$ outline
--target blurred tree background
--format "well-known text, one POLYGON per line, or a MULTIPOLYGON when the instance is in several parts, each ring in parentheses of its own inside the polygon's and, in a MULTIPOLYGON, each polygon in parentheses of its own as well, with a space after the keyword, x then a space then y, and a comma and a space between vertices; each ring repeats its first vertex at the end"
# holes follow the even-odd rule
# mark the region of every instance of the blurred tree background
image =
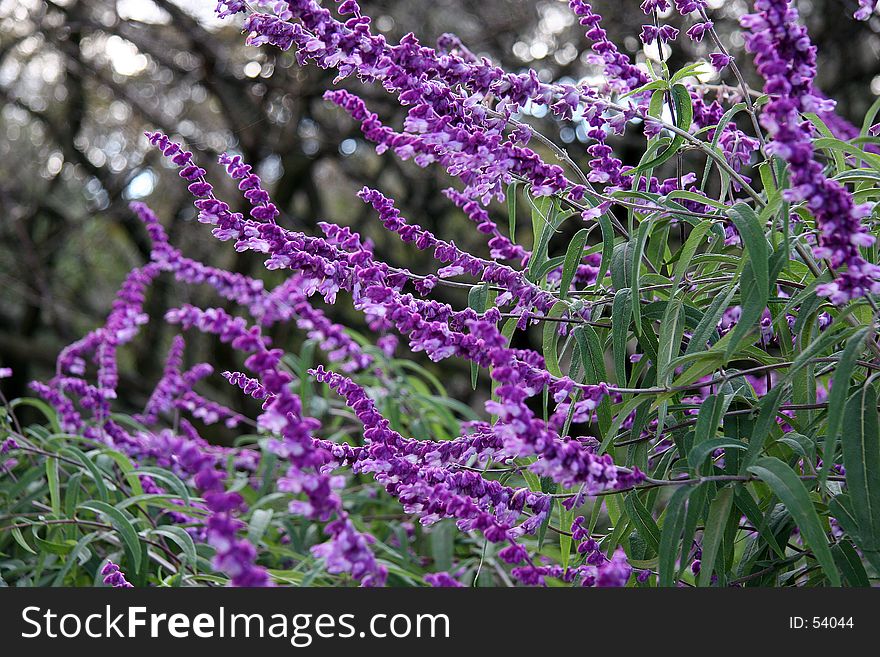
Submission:
MULTIPOLYGON (((240 197, 213 162, 223 150, 238 151, 262 176, 288 226, 310 230, 322 218, 349 225, 374 240, 386 259, 426 273, 431 260, 385 234, 372 212, 354 196, 363 185, 376 186, 396 198, 404 215, 478 253, 486 252, 478 234, 440 191, 455 183, 435 168, 421 169, 390 154, 378 156, 348 118, 322 100, 322 93, 334 82, 320 69, 297 67, 293 53, 246 46, 236 20, 216 21, 213 0, 0 0, 0 365, 14 367, 15 377, 4 384, 8 395, 26 394, 28 380, 51 376, 58 349, 103 322, 115 292, 127 270, 149 258, 146 232, 128 209, 130 200, 145 200, 161 216, 175 243, 190 257, 276 282, 257 261, 216 242, 198 222, 184 183, 148 146, 143 131, 159 129, 187 143, 230 202, 240 197)), ((427 45, 448 31, 457 34, 468 48, 513 70, 534 67, 544 80, 577 80, 597 74, 587 59, 588 45, 565 0, 363 0, 377 30, 396 40, 411 30, 427 45)), ((857 0, 805 0, 797 2, 820 52, 820 88, 839 102, 838 113, 856 124, 880 91, 880 23, 851 20, 857 0)), ((122 406, 140 408, 160 371, 172 329, 154 321, 126 353, 122 406)), ((613 41, 638 61, 647 58, 637 37, 644 19, 637 0, 595 0, 613 41)), ((740 0, 710 0, 714 20, 723 38, 751 76, 735 17, 748 11, 750 3, 740 0)), ((152 290, 147 307, 152 316, 183 302, 217 305, 209 291, 181 289, 165 278, 152 290)), ((587 161, 583 131, 574 125, 550 135, 582 165, 587 161)), ((401 124, 384 92, 346 80, 364 94, 371 109, 392 125, 401 124)), ((682 34, 669 53, 675 68, 708 54, 710 43, 693 45, 682 34)), ((230 356, 207 341, 190 346, 220 369, 236 366, 230 356)), ((462 376, 448 377, 450 392, 464 399, 472 394, 465 364, 444 362, 443 367, 461 368, 462 376)), ((357 329, 359 320, 347 300, 341 300, 331 315, 357 329)), ((302 337, 289 327, 275 337, 277 344, 295 352, 302 337)), ((466 300, 443 287, 438 296, 462 305, 466 300)), ((217 399, 233 395, 216 376, 217 399)), ((626 162, 629 140, 640 139, 635 132, 619 145, 626 162)), ((728 71, 707 82, 733 83, 728 71)), ((506 225, 503 208, 495 209, 500 225, 506 225)), ((529 118, 541 130, 540 115, 529 118)))

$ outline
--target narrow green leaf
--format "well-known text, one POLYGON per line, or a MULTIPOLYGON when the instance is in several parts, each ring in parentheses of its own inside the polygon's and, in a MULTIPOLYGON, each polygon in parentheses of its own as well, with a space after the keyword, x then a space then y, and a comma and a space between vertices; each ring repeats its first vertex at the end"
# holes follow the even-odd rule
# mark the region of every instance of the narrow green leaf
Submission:
POLYGON ((248 541, 254 545, 258 545, 262 539, 270 524, 273 517, 274 513, 271 509, 255 509, 252 513, 248 529, 248 541))
POLYGON ((849 383, 858 358, 862 351, 865 339, 872 329, 865 327, 852 336, 848 341, 834 371, 834 383, 828 396, 828 416, 825 441, 823 451, 823 466, 820 472, 820 482, 825 482, 832 466, 844 418, 844 409, 847 405, 846 398, 849 391, 849 383))
POLYGON ((650 512, 638 496, 638 492, 632 492, 625 497, 624 502, 628 517, 652 551, 656 554, 659 549, 660 531, 655 521, 650 512))
POLYGON ((583 252, 589 233, 589 229, 583 228, 577 232, 570 243, 566 251, 560 283, 559 294, 561 299, 565 299, 572 281, 583 256, 583 252))
POLYGON ((706 349, 705 345, 709 342, 712 335, 716 333, 718 323, 725 310, 730 306, 736 290, 732 285, 726 294, 719 294, 713 299, 693 333, 688 345, 685 351, 685 355, 702 352, 706 349))
POLYGON ((12 527, 10 533, 12 534, 13 538, 17 544, 21 546, 24 550, 33 555, 37 555, 37 553, 26 541, 23 536, 19 527, 12 527))
MULTIPOLYGON (((682 84, 676 84, 672 86, 671 93, 675 110, 677 127, 685 131, 689 131, 693 118, 693 109, 689 92, 682 84)), ((670 144, 664 151, 650 161, 640 164, 630 175, 636 176, 648 170, 655 168, 668 160, 676 154, 685 141, 683 136, 675 135, 670 144)), ((655 94, 663 92, 655 91, 655 94)))
POLYGON ((628 338, 631 315, 631 291, 625 288, 616 291, 612 306, 612 349, 618 386, 625 386, 627 382, 626 369, 627 351, 626 347, 628 338))
POLYGON ((533 239, 532 246, 532 251, 527 270, 527 277, 535 283, 534 272, 546 261, 548 256, 547 247, 554 231, 553 220, 554 203, 552 197, 533 197, 527 194, 527 198, 532 209, 531 214, 533 239))
POLYGON ((733 498, 733 488, 728 486, 718 492, 710 505, 703 534, 701 565, 698 581, 699 587, 705 587, 710 585, 717 555, 720 547, 732 506, 733 498))
POLYGON ((635 330, 637 334, 641 332, 641 316, 640 318, 641 306, 640 302, 641 294, 639 282, 641 267, 641 262, 646 243, 652 229, 653 223, 649 221, 643 221, 639 226, 637 236, 634 243, 632 255, 630 281, 633 319, 635 330))
MULTIPOLYGON (((572 536, 563 532, 559 534, 561 560, 561 564, 564 569, 568 568, 570 560, 572 543, 572 536)), ((575 516, 574 510, 568 510, 563 505, 558 505, 560 527, 564 530, 568 530, 571 526, 575 516)))
POLYGON ((50 502, 53 514, 61 517, 62 505, 59 482, 59 463, 57 459, 51 457, 46 459, 45 465, 50 497, 50 502))
POLYGON ((513 182, 508 186, 506 195, 509 224, 509 237, 512 242, 516 243, 516 218, 517 182, 513 182))
POLYGON ((597 282, 601 282, 601 279, 605 277, 606 272, 610 271, 613 255, 615 234, 613 225, 607 213, 605 213, 598 218, 603 240, 602 255, 599 272, 600 272, 597 282))
MULTIPOLYGON (((479 313, 485 312, 488 298, 489 291, 488 282, 486 284, 475 286, 470 289, 468 295, 468 307, 479 313)), ((479 367, 475 362, 470 362, 471 378, 471 387, 475 390, 477 386, 479 367)))
POLYGON ((694 430, 694 444, 695 446, 704 441, 714 438, 726 406, 724 395, 713 394, 708 396, 705 401, 701 406, 699 410, 694 430))
POLYGON ((880 427, 878 427, 877 392, 873 385, 866 385, 850 398, 846 405, 842 435, 843 459, 846 470, 847 488, 858 530, 865 549, 875 550, 880 548, 880 427))
POLYGON ((689 557, 692 547, 697 526, 703 516, 710 488, 713 484, 706 482, 695 487, 692 491, 688 501, 687 510, 683 532, 682 541, 682 550, 680 564, 680 573, 683 571, 689 561, 689 557))
POLYGON ((58 451, 63 456, 71 457, 81 462, 92 478, 95 484, 96 489, 101 500, 106 502, 109 498, 108 490, 104 480, 106 476, 102 472, 88 456, 76 447, 69 445, 58 451))
POLYGON ((742 300, 740 317, 730 334, 724 355, 726 360, 732 359, 743 342, 754 330, 759 329, 759 322, 768 304, 768 292, 765 283, 760 281, 754 271, 754 261, 750 258, 745 262, 740 281, 740 289, 742 300))
POLYGON ((788 510, 798 527, 803 538, 824 570, 825 574, 834 586, 841 586, 841 580, 828 544, 828 540, 806 488, 793 469, 782 461, 774 457, 760 458, 757 464, 749 467, 748 471, 754 474, 767 484, 788 510))
POLYGON ((707 219, 692 229, 688 238, 679 253, 673 274, 673 290, 677 289, 698 248, 705 244, 705 235, 710 230, 713 224, 707 219))
POLYGON ((190 505, 190 495, 189 490, 185 484, 175 475, 167 469, 151 466, 142 466, 131 473, 134 476, 148 476, 155 480, 164 484, 170 488, 173 493, 177 494, 186 505, 190 505))
POLYGON ((861 558, 851 543, 847 541, 842 541, 832 546, 832 554, 842 574, 847 585, 851 587, 860 587, 865 588, 870 587, 870 581, 866 572, 861 558))
POLYGON ((773 530, 769 526, 768 520, 757 505, 746 487, 737 486, 735 489, 734 501, 735 505, 746 517, 758 531, 759 535, 763 538, 780 559, 785 556, 785 550, 778 542, 773 530))
POLYGON ((669 587, 674 585, 676 578, 675 562, 679 551, 679 546, 686 516, 686 502, 692 490, 689 486, 682 486, 673 494, 667 505, 661 530, 658 553, 659 587, 669 587))
POLYGON ((107 517, 115 529, 119 532, 129 558, 129 566, 137 572, 140 572, 142 553, 139 537, 130 519, 116 508, 104 502, 92 500, 80 504, 78 508, 89 510, 107 517))
POLYGON ((191 567, 195 567, 197 563, 197 554, 195 545, 193 540, 189 533, 181 527, 174 525, 165 525, 148 530, 147 534, 164 536, 172 541, 179 546, 185 558, 185 563, 191 567))
POLYGON ((74 566, 86 563, 91 557, 91 551, 86 547, 98 537, 99 532, 93 532, 82 536, 64 560, 64 564, 55 577, 51 586, 57 587, 64 586, 64 582, 67 575, 74 566))
MULTIPOLYGON (((543 354, 547 370, 555 376, 559 377, 563 376, 559 366, 557 349, 558 333, 559 326, 557 322, 549 321, 544 323, 543 332, 543 354)), ((558 301, 550 310, 547 314, 548 317, 560 317, 569 308, 565 302, 558 301)))
POLYGON ((672 372, 669 365, 673 358, 679 356, 685 324, 685 318, 682 301, 674 297, 667 305, 660 325, 657 368, 657 384, 662 385, 667 385, 672 372))
MULTIPOLYGON (((585 374, 585 382, 589 384, 597 384, 608 380, 605 362, 605 354, 600 340, 595 330, 589 325, 583 325, 574 330, 574 335, 580 352, 585 374)), ((611 404, 608 397, 604 397, 597 408, 597 413, 599 428, 602 435, 606 434, 611 425, 612 419, 611 404)))

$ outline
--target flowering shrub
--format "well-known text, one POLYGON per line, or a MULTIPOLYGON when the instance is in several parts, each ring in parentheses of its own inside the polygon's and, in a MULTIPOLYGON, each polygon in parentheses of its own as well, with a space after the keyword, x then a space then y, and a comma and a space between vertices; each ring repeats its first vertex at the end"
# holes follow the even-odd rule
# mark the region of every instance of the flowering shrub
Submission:
MULTIPOLYGON (((219 247, 256 253, 287 277, 277 286, 191 260, 171 244, 159 218, 144 203, 131 206, 152 238, 152 257, 124 280, 106 323, 59 353, 55 377, 32 385, 36 397, 7 404, 2 447, 2 577, 33 584, 396 585, 866 585, 880 574, 880 451, 875 380, 880 367, 876 327, 880 282, 873 223, 880 178, 874 105, 860 130, 842 120, 814 84, 817 55, 789 0, 757 0, 740 22, 764 89, 752 90, 716 32, 703 1, 645 0, 641 40, 661 54, 656 67, 636 65, 606 37, 601 18, 584 0, 568 2, 584 30, 601 85, 546 83, 533 71, 505 72, 446 34, 432 49, 410 34, 394 45, 376 33, 355 0, 325 7, 313 0, 217 3, 218 16, 241 21, 249 43, 296 51, 297 62, 386 90, 407 112, 401 129, 387 125, 349 87, 326 90, 327 110, 348 113, 380 153, 443 169, 458 183, 444 192, 487 239, 482 255, 460 249, 448 235, 433 235, 380 190, 365 187, 358 195, 385 229, 437 261, 433 271, 422 275, 378 257, 371 243, 346 226, 316 221, 306 233, 293 228, 251 167, 233 152, 219 160, 250 206, 246 215, 218 196, 203 167, 185 146, 158 132, 146 135, 188 185, 200 221, 219 247), (161 376, 141 413, 131 416, 114 413, 118 354, 150 320, 178 327, 161 376), (431 370, 417 363, 422 351, 433 362, 457 358, 469 363, 473 387, 488 379, 491 394, 480 409, 451 398, 431 370), (159 276, 216 290, 216 307, 182 306, 149 319, 144 299, 159 276), (536 107, 586 128, 586 167, 525 121, 536 107), (204 333, 241 355, 241 371, 214 372, 210 362, 186 365, 186 334, 204 333), (201 396, 199 381, 217 375, 262 406, 256 418, 201 396), (715 44, 709 61, 672 71, 663 50, 683 37, 715 44), (332 321, 330 306, 346 302, 362 313, 373 335, 366 338, 332 321), (293 355, 270 340, 271 327, 292 324, 308 337, 305 351, 293 355), (639 162, 624 163, 614 152, 623 132, 643 134, 646 148, 639 162), (218 423, 242 432, 233 448, 209 444, 195 426, 218 423), (467 289, 467 307, 453 307, 434 298, 437 286, 467 289), (46 425, 21 427, 15 409, 31 405, 45 413, 46 425), (661 19, 671 9, 692 20, 685 37, 661 19), (731 86, 705 85, 699 79, 712 65, 731 86), (542 351, 518 345, 538 330, 542 351)), ((870 18, 874 3, 861 2, 855 18, 870 18)))

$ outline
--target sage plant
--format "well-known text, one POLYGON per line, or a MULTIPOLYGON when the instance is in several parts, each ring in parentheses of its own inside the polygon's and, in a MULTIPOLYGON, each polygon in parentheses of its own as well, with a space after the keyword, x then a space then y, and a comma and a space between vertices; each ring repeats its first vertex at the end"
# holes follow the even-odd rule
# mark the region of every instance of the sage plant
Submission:
MULTIPOLYGON (((32 384, 63 440, 20 428, 7 414, 3 471, 12 475, 58 449, 67 484, 103 454, 116 459, 104 475, 123 477, 114 501, 102 483, 98 500, 72 509, 98 515, 89 522, 122 534, 123 553, 111 549, 101 574, 112 587, 179 581, 247 586, 296 584, 427 585, 739 586, 868 585, 880 575, 880 445, 876 375, 880 368, 876 203, 880 193, 875 102, 860 128, 850 125, 816 86, 817 51, 790 0, 755 0, 740 22, 761 88, 748 85, 749 69, 726 49, 705 1, 644 0, 645 25, 633 32, 657 57, 650 63, 634 61, 607 38, 600 14, 584 0, 569 0, 596 75, 580 82, 545 81, 533 70, 505 71, 447 34, 433 48, 411 33, 394 43, 376 31, 357 1, 217 2, 217 16, 241 26, 249 44, 293 52, 297 63, 334 72, 325 110, 348 116, 379 154, 438 169, 452 181, 443 195, 468 218, 481 245, 475 253, 423 227, 417 211, 405 216, 388 190, 364 187, 358 194, 383 230, 431 258, 432 270, 419 273, 384 259, 359 232, 321 217, 290 217, 239 152, 224 153, 218 161, 243 198, 221 198, 207 168, 182 143, 157 131, 145 135, 187 184, 206 241, 258 256, 285 279, 276 286, 190 259, 170 243, 160 218, 141 202, 131 206, 153 240, 151 258, 125 279, 106 323, 60 352, 54 378, 32 384), (142 412, 124 420, 113 408, 119 384, 118 353, 152 320, 175 328, 163 373, 142 412), (169 308, 163 317, 147 317, 144 297, 158 277, 214 288, 218 305, 169 308), (487 392, 479 407, 429 391, 431 371, 450 359, 468 364, 471 386, 487 392), (186 363, 188 332, 226 344, 241 357, 240 371, 215 372, 211 363, 186 363), (209 377, 219 377, 262 406, 256 417, 213 401, 195 388, 209 377), (539 107, 558 125, 582 128, 587 144, 566 151, 530 120, 539 107), (371 109, 358 91, 375 86, 403 109, 404 121, 395 128, 371 109), (711 46, 706 60, 672 71, 665 54, 686 38, 711 46), (270 337, 278 324, 291 324, 322 356, 296 354, 270 337), (233 448, 211 445, 196 426, 217 423, 250 433, 233 448), (333 319, 338 304, 351 303, 371 333, 366 339, 333 319), (625 132, 645 144, 639 161, 624 162, 617 149, 625 132), (396 524, 374 523, 365 508, 397 509, 396 524), (441 302, 443 289, 467 291, 467 305, 441 302), (663 20, 674 10, 688 22, 684 35, 663 20), (426 540, 447 546, 427 554, 410 544, 426 540), (126 509, 133 499, 151 524, 126 509), (89 446, 71 452, 65 439, 89 446)), ((14 528, 71 526, 54 505, 49 521, 21 519, 14 528)), ((864 21, 874 13, 874 2, 860 2, 853 18, 864 21)))

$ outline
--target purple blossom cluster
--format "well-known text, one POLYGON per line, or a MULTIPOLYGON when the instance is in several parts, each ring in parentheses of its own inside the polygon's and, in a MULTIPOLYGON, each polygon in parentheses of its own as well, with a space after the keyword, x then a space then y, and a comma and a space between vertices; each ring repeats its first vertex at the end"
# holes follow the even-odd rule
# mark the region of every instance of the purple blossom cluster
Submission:
POLYGON ((576 552, 582 556, 583 562, 577 566, 565 568, 558 564, 546 565, 535 563, 526 550, 513 543, 499 552, 499 557, 508 564, 518 564, 510 572, 519 581, 530 586, 540 586, 545 584, 545 578, 550 577, 587 587, 622 587, 626 585, 633 570, 629 563, 623 550, 619 547, 610 558, 606 557, 601 550, 598 542, 592 539, 584 527, 585 518, 579 515, 574 521, 571 528, 573 541, 577 544, 576 552))
MULTIPOLYGON (((875 242, 864 222, 873 206, 856 204, 847 186, 828 176, 813 151, 814 130, 805 114, 825 116, 832 132, 851 134, 852 126, 834 122, 833 104, 814 88, 816 53, 789 0, 755 0, 755 13, 741 19, 768 101, 759 111, 767 142, 724 119, 726 108, 701 85, 687 84, 694 122, 684 130, 658 116, 673 109, 669 95, 681 89, 664 83, 613 45, 590 2, 569 0, 590 44, 589 62, 603 73, 600 85, 544 82, 533 69, 512 74, 477 56, 453 35, 443 35, 432 49, 409 33, 396 44, 374 31, 355 0, 329 8, 313 0, 242 2, 226 0, 215 5, 219 18, 243 14, 248 43, 295 50, 297 61, 337 72, 336 83, 346 80, 378 84, 406 110, 401 130, 390 128, 353 90, 327 89, 323 98, 348 113, 380 154, 388 152, 423 167, 436 164, 460 182, 443 193, 475 226, 489 257, 481 257, 404 217, 393 199, 368 186, 356 195, 376 213, 383 229, 434 258, 431 273, 418 274, 384 261, 369 240, 349 227, 322 221, 302 222, 315 230, 294 230, 251 165, 231 151, 217 161, 243 199, 223 201, 192 153, 160 131, 145 135, 186 181, 201 223, 238 252, 258 254, 267 269, 285 277, 277 286, 188 258, 171 244, 159 218, 143 202, 131 205, 153 242, 149 262, 129 272, 104 324, 60 352, 54 377, 31 387, 56 409, 61 429, 122 451, 138 463, 165 467, 197 491, 205 501, 166 515, 213 548, 213 567, 237 586, 271 586, 274 581, 258 545, 245 538, 246 487, 262 486, 261 450, 215 446, 201 436, 196 425, 254 426, 265 451, 285 465, 273 488, 296 521, 317 524, 324 535, 309 550, 329 574, 346 576, 365 586, 385 585, 390 572, 344 496, 350 473, 368 476, 426 528, 445 519, 495 545, 514 582, 543 586, 551 579, 589 587, 621 586, 651 578, 651 570, 634 571, 624 551, 591 536, 581 515, 571 525, 572 560, 567 567, 534 553, 531 540, 561 507, 572 515, 588 498, 658 485, 644 474, 677 449, 661 416, 649 418, 625 400, 627 372, 659 370, 658 346, 628 356, 630 368, 616 371, 618 386, 595 374, 604 370, 604 342, 593 332, 600 354, 587 354, 582 326, 602 325, 603 312, 633 285, 631 268, 620 285, 615 258, 633 241, 634 220, 682 228, 691 217, 723 224, 707 240, 712 249, 739 248, 744 240, 719 209, 753 192, 749 175, 761 152, 785 162, 792 183, 784 199, 813 215, 818 236, 813 255, 826 262, 834 281, 815 288, 837 305, 880 291, 880 270, 859 252, 875 242), (403 345, 434 362, 456 359, 488 374, 492 392, 482 405, 489 419, 463 422, 450 440, 415 438, 383 416, 365 379, 387 383, 384 368, 403 345), (174 330, 161 374, 133 429, 114 421, 112 409, 120 383, 118 354, 149 320, 143 308, 151 286, 161 275, 187 286, 208 286, 223 301, 214 306, 181 305, 167 310, 161 319, 174 330), (551 263, 537 280, 530 264, 542 255, 537 234, 531 251, 498 228, 491 203, 503 200, 513 182, 555 211, 569 208, 591 231, 606 217, 627 244, 595 244, 551 263), (670 178, 624 164, 614 151, 615 138, 637 124, 652 143, 688 141, 718 163, 730 184, 716 201, 694 173, 680 170, 670 178), (341 440, 322 431, 321 408, 305 403, 274 329, 292 325, 321 350, 323 361, 307 374, 344 401, 345 433, 356 418, 358 435, 341 440), (187 336, 197 332, 229 347, 242 367, 220 373, 230 386, 261 405, 255 420, 199 392, 216 375, 210 362, 187 364, 187 336), (546 162, 523 115, 540 106, 561 123, 578 122, 587 134, 586 171, 546 162), (652 445, 640 468, 618 465, 610 425, 652 445), (345 297, 375 336, 376 348, 366 347, 327 310, 345 297), (437 286, 492 290, 483 309, 459 309, 435 299, 437 286), (544 353, 514 343, 502 320, 523 333, 539 322, 544 328, 544 353), (567 374, 562 374, 555 339, 578 345, 567 374), (609 436, 575 435, 571 425, 596 425, 609 436), (576 300, 563 294, 565 284, 576 286, 576 300), (628 210, 628 230, 614 212, 628 210), (521 479, 491 477, 494 468, 521 479), (620 417, 604 422, 613 404, 620 417)), ((641 41, 662 53, 676 42, 678 30, 659 21, 671 9, 694 20, 687 37, 716 44, 709 61, 721 72, 740 73, 719 40, 703 0, 644 0, 641 41)), ((795 310, 777 318, 768 307, 757 324, 752 345, 783 347, 781 336, 796 327, 795 310)), ((680 391, 681 416, 697 420, 700 405, 715 387, 708 373, 680 391)), ((729 336, 742 317, 743 301, 718 308, 712 338, 729 336)), ((628 312, 636 319, 663 298, 632 289, 628 312)), ((764 397, 779 379, 773 374, 742 377, 756 396, 764 397)), ((425 575, 430 586, 461 586, 462 569, 425 575)), ((100 574, 113 587, 130 586, 117 565, 108 562, 100 574)), ((667 289, 662 271, 654 270, 654 290, 667 289)), ((874 3, 860 2, 857 18, 868 18, 874 3)), ((154 480, 144 477, 145 490, 168 493, 154 480)), ((699 294, 699 286, 683 279, 684 292, 699 294)), ((787 432, 790 412, 782 410, 778 423, 787 432)), ((11 438, 2 443, 0 454, 19 447, 11 438)), ((695 336, 690 325, 680 338, 684 346, 695 336)), ((825 400, 829 386, 819 383, 816 397, 825 400)), ((832 320, 824 313, 817 324, 824 331, 832 320)), ((699 548, 691 569, 700 572, 699 548)))
POLYGON ((114 588, 133 588, 133 585, 129 583, 117 564, 108 561, 102 569, 101 573, 104 583, 114 588))
POLYGON ((800 25, 798 13, 788 0, 755 0, 755 13, 743 17, 740 22, 747 31, 747 47, 754 55, 756 67, 765 80, 764 92, 771 98, 760 116, 771 140, 767 152, 788 162, 792 185, 786 192, 787 199, 793 202, 804 202, 815 218, 819 234, 818 244, 814 249, 814 256, 826 260, 833 269, 845 267, 832 282, 821 284, 816 291, 837 305, 864 295, 880 292, 880 267, 866 261, 859 248, 871 246, 875 240, 862 221, 872 213, 873 204, 855 204, 852 195, 843 184, 825 176, 822 165, 813 156, 811 126, 802 114, 829 111, 834 104, 816 92, 813 85, 816 73, 816 48, 811 44, 806 28, 800 25))

